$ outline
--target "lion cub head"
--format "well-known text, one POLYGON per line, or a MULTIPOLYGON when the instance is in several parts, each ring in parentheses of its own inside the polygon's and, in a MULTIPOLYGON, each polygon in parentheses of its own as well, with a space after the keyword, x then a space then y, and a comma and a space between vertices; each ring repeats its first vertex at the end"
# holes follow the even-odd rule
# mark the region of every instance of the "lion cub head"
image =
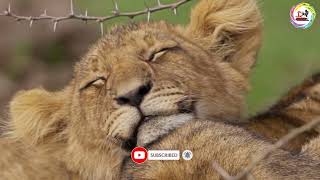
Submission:
POLYGON ((132 24, 114 28, 93 47, 89 51, 75 67, 74 78, 62 92, 51 93, 40 89, 18 93, 11 103, 12 131, 13 136, 34 144, 51 142, 64 144, 67 156, 63 156, 63 160, 68 162, 70 169, 83 172, 88 177, 94 177, 93 173, 100 173, 102 177, 106 170, 106 166, 116 167, 122 162, 115 157, 125 155, 130 145, 135 145, 139 127, 150 120, 159 120, 163 117, 169 117, 171 124, 177 120, 181 123, 192 117, 235 122, 239 120, 244 102, 244 94, 248 88, 248 77, 255 60, 261 39, 261 21, 259 12, 254 0, 201 0, 194 9, 191 16, 191 21, 187 27, 174 26, 163 22, 132 24))

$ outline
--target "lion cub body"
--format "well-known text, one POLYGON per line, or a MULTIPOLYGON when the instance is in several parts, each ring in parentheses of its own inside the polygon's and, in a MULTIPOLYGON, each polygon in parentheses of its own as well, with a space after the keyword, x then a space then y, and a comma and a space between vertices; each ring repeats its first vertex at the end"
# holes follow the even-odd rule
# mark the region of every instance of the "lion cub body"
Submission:
POLYGON ((23 143, 14 141, 13 139, 1 138, 0 141, 1 152, 0 161, 0 176, 2 180, 19 180, 23 179, 32 180, 68 180, 70 175, 63 163, 62 163, 53 155, 52 148, 54 147, 40 147, 34 148, 27 146, 23 143))
MULTIPOLYGON (((212 163, 217 163, 230 174, 234 176, 241 172, 250 162, 252 158, 270 147, 270 143, 258 138, 254 135, 240 127, 220 122, 216 122, 197 119, 189 122, 177 129, 169 135, 160 139, 155 143, 151 143, 147 148, 151 150, 165 150, 169 149, 180 150, 181 154, 185 150, 191 150, 193 153, 193 158, 188 161, 181 159, 178 161, 147 161, 142 164, 136 164, 128 159, 125 166, 122 179, 148 179, 159 180, 172 179, 181 180, 188 179, 192 180, 201 179, 221 179, 220 175, 214 167, 212 163)), ((256 179, 316 179, 320 177, 320 165, 318 159, 312 157, 319 157, 319 150, 311 148, 316 155, 312 156, 310 152, 293 156, 290 152, 282 150, 277 150, 271 154, 268 158, 262 161, 251 171, 251 175, 256 179)))

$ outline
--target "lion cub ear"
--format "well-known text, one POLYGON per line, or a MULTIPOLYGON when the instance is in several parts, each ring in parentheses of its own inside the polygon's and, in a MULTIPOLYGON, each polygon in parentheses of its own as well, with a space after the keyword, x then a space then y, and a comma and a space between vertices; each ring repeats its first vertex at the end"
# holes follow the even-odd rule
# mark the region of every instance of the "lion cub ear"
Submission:
POLYGON ((192 11, 191 16, 191 20, 186 30, 187 37, 192 37, 195 42, 211 52, 216 56, 222 57, 222 61, 231 63, 231 66, 245 75, 248 75, 251 68, 255 63, 256 55, 260 47, 262 22, 259 9, 256 3, 256 0, 201 0, 192 11))
POLYGON ((13 99, 10 104, 10 117, 11 119, 9 123, 10 132, 10 137, 17 138, 15 139, 22 140, 30 144, 35 145, 43 142, 48 143, 52 141, 59 141, 61 137, 58 134, 62 132, 66 125, 65 121, 67 113, 65 104, 66 100, 65 96, 65 91, 55 93, 51 93, 46 91, 42 89, 33 89, 35 90, 25 91, 19 92, 13 99))

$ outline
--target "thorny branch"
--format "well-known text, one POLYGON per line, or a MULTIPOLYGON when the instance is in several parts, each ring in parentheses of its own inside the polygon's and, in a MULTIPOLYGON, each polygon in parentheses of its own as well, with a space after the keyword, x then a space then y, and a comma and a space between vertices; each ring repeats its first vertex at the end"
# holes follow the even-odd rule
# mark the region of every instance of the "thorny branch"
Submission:
POLYGON ((260 153, 255 157, 253 159, 249 165, 243 169, 244 170, 235 176, 232 176, 227 173, 217 162, 213 162, 213 166, 216 171, 226 180, 239 180, 244 178, 253 179, 253 178, 250 173, 255 166, 264 159, 271 155, 273 151, 280 148, 284 145, 288 143, 288 142, 304 132, 310 130, 320 124, 320 118, 318 118, 300 127, 293 130, 289 133, 283 137, 274 144, 264 151, 260 153))
POLYGON ((100 29, 102 36, 104 32, 104 27, 103 22, 114 18, 121 17, 127 17, 133 19, 134 17, 146 14, 148 23, 150 19, 151 13, 159 11, 166 9, 172 9, 174 14, 177 15, 177 8, 182 5, 192 0, 177 0, 176 2, 168 4, 162 4, 160 0, 157 0, 157 6, 153 7, 148 7, 145 2, 145 9, 140 11, 130 12, 120 12, 118 4, 116 0, 113 0, 114 10, 112 11, 112 15, 104 16, 89 16, 87 9, 84 14, 76 14, 74 11, 74 4, 73 0, 70 0, 70 13, 64 16, 52 16, 47 14, 47 10, 44 10, 43 14, 39 16, 24 16, 15 14, 11 9, 11 5, 9 4, 7 9, 1 13, 0 12, 0 17, 3 16, 9 17, 14 19, 17 21, 29 21, 29 25, 31 28, 35 21, 46 20, 51 20, 53 23, 53 31, 56 31, 58 23, 64 21, 73 19, 77 20, 81 20, 85 22, 90 21, 94 21, 100 24, 100 29))

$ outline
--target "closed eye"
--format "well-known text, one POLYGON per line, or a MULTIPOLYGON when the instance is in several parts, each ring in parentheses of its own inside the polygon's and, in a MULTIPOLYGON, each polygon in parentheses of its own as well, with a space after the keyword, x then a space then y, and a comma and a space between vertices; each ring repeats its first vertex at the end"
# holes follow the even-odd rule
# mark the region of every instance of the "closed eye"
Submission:
POLYGON ((80 91, 84 90, 92 86, 99 88, 100 87, 104 86, 107 80, 105 77, 101 76, 102 77, 97 77, 97 78, 86 83, 80 87, 80 91))
POLYGON ((147 61, 154 62, 169 51, 178 47, 178 43, 177 42, 168 40, 168 41, 164 42, 166 43, 157 44, 150 48, 143 56, 144 57, 143 59, 147 61))
POLYGON ((147 61, 154 62, 162 56, 166 54, 167 52, 179 49, 179 47, 176 43, 175 45, 169 46, 171 47, 159 48, 159 50, 156 49, 156 50, 150 52, 153 52, 148 55, 150 56, 146 56, 149 58, 146 58, 147 61))
POLYGON ((154 62, 159 58, 165 54, 169 49, 170 48, 163 48, 165 49, 161 49, 161 50, 157 52, 152 54, 149 58, 148 61, 153 62, 154 62))

